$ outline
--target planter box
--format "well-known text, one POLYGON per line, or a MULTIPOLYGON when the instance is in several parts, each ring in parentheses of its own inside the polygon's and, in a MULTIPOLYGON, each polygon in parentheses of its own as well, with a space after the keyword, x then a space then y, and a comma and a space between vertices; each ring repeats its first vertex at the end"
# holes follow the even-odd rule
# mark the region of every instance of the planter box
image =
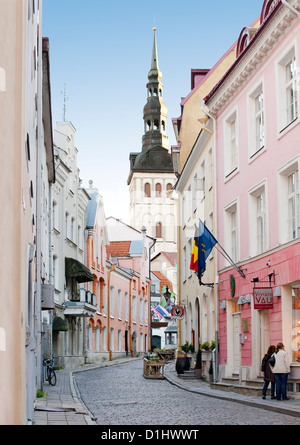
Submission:
POLYGON ((164 371, 165 361, 163 360, 158 360, 160 361, 154 360, 150 360, 144 359, 143 370, 143 374, 144 378, 153 379, 164 379, 164 371))

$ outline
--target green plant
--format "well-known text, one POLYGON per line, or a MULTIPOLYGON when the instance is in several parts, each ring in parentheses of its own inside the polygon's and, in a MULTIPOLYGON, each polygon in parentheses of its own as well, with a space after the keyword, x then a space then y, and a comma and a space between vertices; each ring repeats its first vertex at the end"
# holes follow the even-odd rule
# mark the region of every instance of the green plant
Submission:
POLYGON ((192 344, 188 343, 188 341, 186 341, 186 342, 181 348, 184 352, 188 353, 189 352, 193 352, 194 350, 194 348, 192 344))
POLYGON ((208 341, 205 342, 200 345, 200 349, 208 350, 210 346, 208 341))
POLYGON ((216 341, 212 340, 209 348, 212 350, 215 349, 215 342, 216 341))
POLYGON ((38 389, 37 392, 37 393, 36 397, 38 398, 42 398, 46 395, 45 394, 42 390, 38 389))
POLYGON ((196 356, 196 360, 195 369, 202 369, 202 355, 200 347, 199 349, 196 356))

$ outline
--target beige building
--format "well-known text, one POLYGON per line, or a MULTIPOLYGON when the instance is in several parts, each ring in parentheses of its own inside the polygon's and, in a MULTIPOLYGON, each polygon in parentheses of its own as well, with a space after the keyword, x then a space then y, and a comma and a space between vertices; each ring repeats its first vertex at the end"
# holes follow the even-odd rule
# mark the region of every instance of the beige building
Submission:
POLYGON ((33 416, 33 405, 37 389, 41 387, 42 381, 41 350, 42 310, 42 280, 49 284, 49 230, 48 225, 50 184, 54 179, 54 168, 52 146, 48 44, 42 40, 41 11, 42 1, 34 3, 26 0, 0 0, 0 94, 1 186, 2 190, 0 228, 1 245, 0 266, 2 286, 0 296, 1 309, 0 316, 0 424, 11 425, 22 425, 31 423, 33 416))
POLYGON ((214 167, 215 163, 214 142, 214 124, 202 107, 203 99, 229 68, 236 59, 236 42, 216 64, 212 69, 199 69, 191 70, 191 91, 181 102, 181 116, 172 120, 177 145, 171 147, 174 169, 178 177, 174 194, 177 201, 178 219, 178 231, 177 235, 178 249, 178 280, 177 284, 179 299, 178 303, 185 308, 185 319, 178 321, 178 345, 182 345, 187 341, 193 345, 196 351, 203 342, 217 340, 217 325, 218 309, 216 305, 217 286, 216 279, 216 256, 213 250, 206 262, 206 270, 201 280, 201 286, 195 272, 190 270, 190 263, 195 230, 201 219, 212 233, 215 233, 215 214, 214 167))

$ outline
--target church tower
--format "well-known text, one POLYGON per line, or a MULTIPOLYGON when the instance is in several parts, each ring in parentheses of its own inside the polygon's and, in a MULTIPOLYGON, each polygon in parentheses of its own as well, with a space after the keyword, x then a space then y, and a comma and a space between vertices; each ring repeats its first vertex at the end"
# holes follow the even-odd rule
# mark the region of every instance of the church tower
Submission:
POLYGON ((156 28, 154 28, 154 38, 150 70, 148 74, 147 91, 147 102, 143 109, 144 131, 142 139, 142 152, 130 152, 130 171, 128 179, 130 194, 130 225, 139 230, 144 226, 147 230, 147 235, 157 239, 155 246, 155 255, 160 252, 176 252, 176 209, 175 202, 171 197, 172 188, 176 181, 176 177, 173 170, 173 166, 166 129, 167 125, 167 109, 163 101, 163 92, 162 75, 159 68, 156 38, 156 28))

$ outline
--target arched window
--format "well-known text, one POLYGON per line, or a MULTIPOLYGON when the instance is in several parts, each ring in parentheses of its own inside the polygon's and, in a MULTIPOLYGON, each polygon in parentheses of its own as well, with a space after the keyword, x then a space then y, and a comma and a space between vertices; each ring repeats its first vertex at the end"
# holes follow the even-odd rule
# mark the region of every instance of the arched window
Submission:
POLYGON ((155 119, 154 122, 154 130, 159 130, 159 123, 157 119, 155 119))
POLYGON ((161 126, 162 124, 162 131, 165 131, 165 121, 162 121, 161 126))
POLYGON ((162 238, 162 223, 160 222, 159 221, 156 225, 156 238, 162 238))
POLYGON ((151 122, 149 119, 147 122, 147 131, 150 131, 151 129, 151 122))
POLYGON ((146 183, 144 187, 144 191, 145 197, 151 197, 151 191, 150 184, 148 183, 146 183))
POLYGON ((168 191, 172 190, 172 184, 170 183, 168 183, 166 189, 168 191))
POLYGON ((161 185, 162 184, 158 183, 155 185, 156 197, 161 197, 161 185))

